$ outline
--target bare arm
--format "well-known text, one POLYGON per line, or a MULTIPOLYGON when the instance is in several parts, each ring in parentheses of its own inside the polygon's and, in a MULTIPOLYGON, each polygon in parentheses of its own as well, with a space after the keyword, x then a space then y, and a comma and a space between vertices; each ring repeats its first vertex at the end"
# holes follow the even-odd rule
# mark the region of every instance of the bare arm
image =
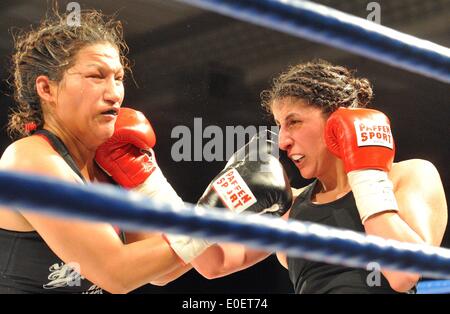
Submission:
MULTIPOLYGON (((170 272, 158 277, 150 282, 151 284, 159 286, 163 286, 178 278, 187 272, 192 268, 191 264, 181 266, 170 272)), ((140 232, 125 232, 126 236, 127 243, 131 243, 144 240, 146 239, 155 238, 158 243, 162 234, 158 233, 140 232)))
MULTIPOLYGON (((192 263, 195 269, 206 278, 211 279, 225 276, 230 274, 247 268, 267 258, 272 253, 260 250, 255 250, 240 244, 230 243, 221 243, 212 246, 206 250, 203 254, 196 258, 192 263)), ((282 265, 287 268, 286 257, 285 253, 278 252, 277 257, 282 265)), ((303 189, 292 189, 294 197, 298 196, 303 189)), ((290 210, 282 216, 282 219, 287 220, 289 216, 290 210)))
POLYGON ((112 293, 126 293, 152 281, 159 277, 173 271, 182 266, 178 257, 170 248, 161 236, 147 239, 124 245, 111 226, 107 224, 89 223, 77 221, 70 221, 31 213, 22 213, 39 233, 56 255, 62 259, 65 263, 74 262, 79 264, 82 275, 99 286, 112 293))
POLYGON ((192 265, 188 264, 173 271, 169 273, 159 277, 149 283, 153 284, 151 285, 163 286, 167 284, 180 277, 190 270, 192 269, 192 265))
MULTIPOLYGON (((51 217, 31 212, 22 211, 22 215, 41 236, 56 255, 66 263, 74 262, 80 265, 81 274, 89 280, 108 291, 115 293, 126 293, 167 274, 175 271, 183 266, 178 257, 172 250, 160 234, 155 234, 147 239, 124 245, 109 224, 95 223, 51 217)), ((30 173, 35 173, 74 183, 78 182, 71 170, 58 154, 49 149, 47 144, 40 142, 30 144, 27 140, 10 147, 1 158, 0 168, 30 173), (28 154, 31 150, 35 154, 28 154)))
MULTIPOLYGON (((225 276, 243 269, 250 267, 270 255, 268 252, 253 250, 242 245, 233 243, 220 243, 210 247, 190 264, 183 266, 152 280, 151 284, 160 286, 165 285, 170 282, 179 277, 194 267, 197 271, 205 277, 211 279, 225 276)), ((151 238, 153 234, 147 233, 142 233, 126 232, 127 243, 141 240, 151 238)))
POLYGON ((268 257, 272 253, 264 251, 251 249, 243 245, 231 243, 220 243, 212 246, 191 262, 192 266, 202 275, 206 278, 211 279, 222 277, 249 267, 259 262, 268 257))
MULTIPOLYGON (((398 164, 396 171, 394 168, 390 175, 397 176, 398 180, 395 193, 399 208, 399 213, 387 212, 376 215, 368 219, 364 225, 367 234, 375 235, 404 242, 421 243, 437 246, 441 243, 445 230, 447 219, 447 206, 443 186, 436 168, 431 163, 421 160, 412 160, 398 164)), ((418 274, 381 270, 388 280, 393 289, 399 291, 406 291, 412 288, 416 284, 420 277, 418 274)))

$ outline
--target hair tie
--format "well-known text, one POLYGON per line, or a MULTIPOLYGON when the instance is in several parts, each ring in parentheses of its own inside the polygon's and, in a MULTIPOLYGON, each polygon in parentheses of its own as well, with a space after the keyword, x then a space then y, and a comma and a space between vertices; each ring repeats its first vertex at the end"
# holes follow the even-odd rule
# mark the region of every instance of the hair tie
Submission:
POLYGON ((29 133, 31 133, 37 129, 37 124, 34 122, 27 122, 29 123, 25 123, 24 127, 26 132, 29 133))

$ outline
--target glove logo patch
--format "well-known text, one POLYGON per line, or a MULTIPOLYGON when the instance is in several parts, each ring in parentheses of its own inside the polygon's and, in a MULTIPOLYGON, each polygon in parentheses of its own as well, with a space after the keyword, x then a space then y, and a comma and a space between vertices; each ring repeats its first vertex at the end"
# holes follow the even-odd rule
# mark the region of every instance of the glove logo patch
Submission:
POLYGON ((380 146, 392 149, 394 144, 390 126, 386 122, 382 121, 358 120, 354 122, 357 139, 357 144, 359 147, 366 146, 380 146))
POLYGON ((239 213, 243 211, 249 207, 257 202, 256 198, 237 170, 235 169, 230 169, 215 180, 213 184, 213 187, 225 205, 226 206, 233 211, 239 213))

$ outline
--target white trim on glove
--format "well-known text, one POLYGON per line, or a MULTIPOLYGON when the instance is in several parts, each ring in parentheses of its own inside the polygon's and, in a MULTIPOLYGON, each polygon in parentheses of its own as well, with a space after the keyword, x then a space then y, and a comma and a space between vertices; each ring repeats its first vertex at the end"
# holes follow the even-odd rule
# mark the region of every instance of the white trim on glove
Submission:
MULTIPOLYGON (((147 179, 140 185, 134 188, 133 191, 149 196, 153 200, 158 203, 165 204, 170 204, 172 208, 181 209, 185 207, 183 200, 179 196, 167 180, 154 159, 153 161, 155 169, 147 179)), ((178 256, 187 264, 192 260, 203 252, 207 247, 214 244, 202 239, 192 238, 188 236, 182 235, 165 234, 167 241, 178 256)))
POLYGON ((183 208, 185 205, 183 201, 167 180, 158 166, 157 165, 155 169, 152 173, 142 184, 132 189, 134 191, 146 195, 156 202, 161 203, 171 204, 173 208, 183 208))
POLYGON ((381 213, 387 211, 393 211, 398 212, 398 205, 393 190, 393 183, 390 181, 386 172, 378 170, 358 170, 349 172, 348 175, 349 183, 352 189, 358 210, 363 224, 370 217, 378 213, 381 213))
POLYGON ((165 234, 167 240, 172 248, 178 256, 182 259, 185 264, 189 264, 191 261, 204 252, 207 248, 213 244, 208 241, 204 239, 194 238, 188 236, 171 234, 165 234))

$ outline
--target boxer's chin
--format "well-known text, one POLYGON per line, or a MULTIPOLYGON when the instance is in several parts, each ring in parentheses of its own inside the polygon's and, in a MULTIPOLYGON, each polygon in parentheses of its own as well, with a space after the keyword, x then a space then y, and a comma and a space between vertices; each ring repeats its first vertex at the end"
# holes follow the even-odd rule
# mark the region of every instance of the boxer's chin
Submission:
POLYGON ((114 130, 114 123, 110 124, 105 124, 98 126, 96 131, 95 134, 96 139, 98 139, 99 145, 103 143, 113 136, 114 130))

